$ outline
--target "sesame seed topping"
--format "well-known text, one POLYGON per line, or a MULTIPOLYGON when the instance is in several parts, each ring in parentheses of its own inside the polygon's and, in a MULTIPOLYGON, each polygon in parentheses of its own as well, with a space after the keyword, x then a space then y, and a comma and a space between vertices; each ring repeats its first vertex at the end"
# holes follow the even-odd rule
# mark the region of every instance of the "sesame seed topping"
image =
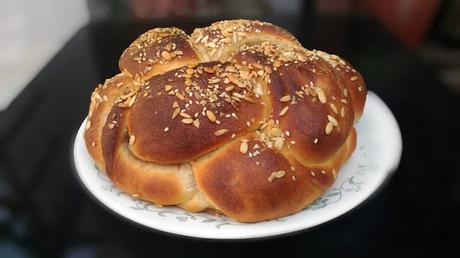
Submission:
POLYGON ((180 108, 176 108, 172 114, 171 119, 175 119, 179 114, 181 110, 180 108))
POLYGON ((131 135, 129 139, 129 145, 133 145, 136 139, 134 135, 131 135))
POLYGON ((181 120, 182 123, 187 124, 191 124, 195 121, 191 118, 185 118, 181 120))
POLYGON ((228 132, 230 130, 226 129, 220 129, 214 132, 215 136, 220 136, 228 132))
POLYGON ((330 105, 331 110, 336 114, 338 113, 338 111, 336 107, 332 102, 330 105))
POLYGON ((290 95, 286 95, 280 98, 281 103, 282 102, 287 102, 291 100, 291 96, 290 95))
POLYGON ((345 117, 345 109, 346 108, 342 107, 340 113, 341 111, 341 116, 344 117, 345 117))
POLYGON ((289 107, 287 106, 285 107, 280 111, 279 116, 282 116, 286 114, 289 109, 289 107))
POLYGON ((284 145, 284 141, 283 138, 280 137, 275 140, 275 144, 274 145, 275 149, 280 150, 282 149, 284 145))
POLYGON ((173 88, 171 85, 165 85, 165 91, 168 92, 173 88))
POLYGON ((200 122, 198 118, 193 121, 193 125, 197 128, 201 127, 200 126, 200 122))
POLYGON ((316 175, 314 171, 310 171, 310 173, 313 177, 314 176, 316 175))
POLYGON ((212 122, 215 122, 216 121, 216 117, 214 113, 212 111, 208 110, 206 110, 206 115, 208 119, 212 122))
POLYGON ((179 92, 175 92, 175 95, 178 99, 183 100, 186 98, 180 93, 179 92))
POLYGON ((165 127, 164 130, 164 132, 168 132, 169 131, 169 127, 165 127))
POLYGON ((248 143, 246 141, 242 141, 240 147, 240 152, 244 154, 246 154, 248 150, 248 143))
POLYGON ((188 114, 183 112, 180 112, 179 115, 185 118, 190 118, 192 117, 188 114))
POLYGON ((353 76, 349 79, 352 81, 354 81, 358 79, 357 76, 353 76))
POLYGON ((315 144, 319 143, 318 142, 318 138, 315 138, 314 141, 315 144))
POLYGON ((161 57, 162 56, 164 60, 169 61, 171 60, 171 55, 170 53, 166 51, 162 51, 161 53, 161 57))
POLYGON ((325 104, 327 100, 323 90, 320 88, 316 88, 316 92, 318 96, 318 98, 322 104, 325 104))
POLYGON ((329 115, 327 116, 329 121, 335 126, 338 126, 338 122, 337 121, 333 116, 329 115))
POLYGON ((271 173, 271 175, 266 179, 270 182, 272 182, 276 177, 276 179, 281 178, 286 174, 284 170, 279 170, 281 171, 276 171, 271 173))
POLYGON ((211 74, 215 73, 215 70, 211 67, 207 66, 209 67, 204 67, 204 69, 203 70, 207 73, 211 73, 211 74))
POLYGON ((232 86, 229 86, 225 88, 225 91, 230 91, 234 89, 234 88, 233 84, 232 86))
POLYGON ((330 122, 326 125, 325 130, 326 135, 328 135, 332 132, 333 126, 334 125, 330 122))

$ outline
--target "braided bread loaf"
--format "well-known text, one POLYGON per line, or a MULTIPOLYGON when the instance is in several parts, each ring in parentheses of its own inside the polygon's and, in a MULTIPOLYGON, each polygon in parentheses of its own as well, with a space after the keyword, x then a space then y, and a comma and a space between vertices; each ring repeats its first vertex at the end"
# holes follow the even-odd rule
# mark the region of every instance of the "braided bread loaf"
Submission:
POLYGON ((119 61, 120 73, 96 88, 92 95, 85 133, 85 141, 89 152, 98 165, 120 189, 136 197, 160 205, 176 205, 191 212, 206 211, 220 212, 241 222, 253 222, 275 218, 296 212, 308 205, 321 195, 334 181, 341 165, 349 158, 355 148, 357 136, 353 125, 362 114, 366 96, 366 87, 360 74, 339 57, 319 51, 305 50, 290 33, 269 23, 245 20, 219 21, 208 27, 197 29, 189 36, 178 28, 157 28, 144 33, 125 50, 119 61))

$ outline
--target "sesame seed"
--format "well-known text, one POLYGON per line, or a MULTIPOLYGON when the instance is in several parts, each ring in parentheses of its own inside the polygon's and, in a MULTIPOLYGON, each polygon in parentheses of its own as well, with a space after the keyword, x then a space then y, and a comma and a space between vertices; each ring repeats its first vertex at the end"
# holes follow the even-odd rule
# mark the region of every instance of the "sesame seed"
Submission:
POLYGON ((128 102, 128 107, 132 107, 134 104, 136 100, 136 96, 134 96, 130 98, 128 102))
POLYGON ((280 111, 279 116, 282 116, 286 114, 289 108, 287 105, 286 107, 285 107, 280 111))
POLYGON ((284 176, 285 175, 285 171, 284 170, 280 170, 280 171, 275 172, 275 176, 276 178, 280 178, 284 176))
POLYGON ((332 102, 330 105, 331 110, 336 114, 338 113, 338 111, 336 107, 332 102))
POLYGON ((313 176, 315 176, 315 173, 312 171, 310 171, 310 174, 313 176))
POLYGON ((165 127, 164 130, 164 132, 168 132, 169 131, 169 127, 165 127))
POLYGON ((318 138, 315 138, 314 141, 315 144, 319 143, 318 142, 318 138))
POLYGON ((215 73, 215 70, 211 67, 204 67, 204 69, 203 70, 208 73, 215 73))
POLYGON ((358 79, 356 76, 353 76, 349 79, 352 81, 354 81, 358 79))
POLYGON ((296 181, 296 177, 294 176, 292 176, 292 180, 295 181, 296 181))
POLYGON ((191 118, 185 118, 181 120, 182 123, 187 124, 191 124, 195 121, 191 118))
POLYGON ((271 68, 268 66, 264 66, 264 69, 266 73, 271 74, 272 72, 271 68))
POLYGON ((208 110, 206 110, 206 115, 208 119, 212 122, 215 122, 216 121, 216 117, 214 113, 212 111, 208 110))
POLYGON ((180 108, 176 108, 172 114, 171 119, 175 119, 179 114, 181 110, 180 108))
POLYGON ((277 137, 281 136, 282 134, 282 130, 276 127, 272 127, 274 128, 270 129, 270 133, 269 131, 270 136, 277 137))
POLYGON ((336 119, 332 116, 329 115, 327 116, 329 121, 335 126, 338 126, 338 123, 336 119))
POLYGON ((341 116, 344 117, 345 117, 345 109, 343 106, 341 109, 341 116))
POLYGON ((280 137, 281 138, 278 138, 275 140, 275 144, 274 145, 275 149, 280 150, 281 150, 284 144, 284 140, 280 137))
POLYGON ((197 128, 201 127, 200 126, 200 122, 198 118, 193 121, 193 125, 197 128))
POLYGON ((321 174, 325 174, 327 173, 323 170, 321 170, 321 174))
POLYGON ((180 93, 179 92, 175 92, 175 95, 178 99, 183 100, 186 98, 180 93))
POLYGON ((192 117, 188 114, 183 112, 180 112, 179 115, 185 118, 190 118, 192 117))
POLYGON ((241 142, 240 148, 240 152, 244 154, 246 154, 248 150, 248 143, 246 141, 242 141, 244 142, 241 142))
POLYGON ((330 122, 326 125, 325 130, 326 135, 328 135, 332 132, 333 126, 334 125, 330 122))
POLYGON ((228 132, 230 130, 226 129, 220 129, 214 132, 215 136, 220 136, 228 132))
POLYGON ((166 85, 165 86, 164 85, 165 89, 166 92, 170 91, 173 87, 170 85, 166 85))
POLYGON ((162 51, 161 54, 161 55, 163 58, 164 59, 167 61, 170 61, 171 59, 171 55, 170 53, 166 51, 162 51))
POLYGON ((92 147, 96 147, 94 146, 96 145, 94 141, 91 143, 92 147))
POLYGON ((291 96, 290 95, 286 95, 280 98, 281 103, 282 102, 287 102, 291 100, 291 96))
POLYGON ((321 88, 316 88, 316 92, 318 96, 318 98, 322 104, 325 104, 327 100, 326 97, 326 96, 321 88))
POLYGON ((340 101, 345 104, 347 104, 348 103, 346 99, 341 99, 340 101))
POLYGON ((86 124, 85 129, 88 130, 91 126, 91 120, 88 120, 86 124))
POLYGON ((134 135, 131 135, 129 139, 129 145, 133 145, 136 139, 134 135))

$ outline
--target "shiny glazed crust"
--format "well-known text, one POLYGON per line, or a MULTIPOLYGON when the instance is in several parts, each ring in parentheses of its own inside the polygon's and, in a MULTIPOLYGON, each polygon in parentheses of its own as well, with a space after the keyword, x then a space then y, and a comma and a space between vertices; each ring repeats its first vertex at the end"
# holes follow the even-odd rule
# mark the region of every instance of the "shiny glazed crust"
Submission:
POLYGON ((275 218, 294 213, 307 206, 317 198, 333 183, 342 164, 348 159, 355 149, 357 137, 353 124, 361 117, 366 97, 366 87, 360 74, 338 56, 315 50, 307 50, 287 31, 268 23, 246 20, 219 21, 208 27, 197 29, 190 36, 176 28, 157 28, 144 33, 125 50, 119 61, 121 73, 96 88, 92 95, 85 133, 85 141, 89 152, 97 164, 119 188, 135 197, 161 205, 175 205, 193 212, 204 211, 220 212, 238 221, 253 222, 275 218))

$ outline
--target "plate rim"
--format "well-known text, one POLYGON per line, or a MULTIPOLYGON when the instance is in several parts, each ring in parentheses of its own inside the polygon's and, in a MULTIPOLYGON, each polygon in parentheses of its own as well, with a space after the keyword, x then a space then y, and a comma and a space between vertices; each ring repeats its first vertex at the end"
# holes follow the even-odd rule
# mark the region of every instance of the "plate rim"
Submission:
POLYGON ((203 234, 196 232, 189 232, 185 233, 182 231, 168 229, 145 224, 132 216, 107 203, 105 199, 97 194, 82 177, 81 172, 83 168, 79 168, 78 159, 78 144, 78 138, 81 134, 82 129, 87 118, 85 118, 75 134, 74 140, 72 146, 72 161, 75 177, 77 177, 80 184, 91 199, 93 199, 111 213, 113 213, 130 223, 153 232, 160 232, 171 236, 212 240, 251 240, 264 239, 277 237, 294 234, 317 228, 318 226, 327 224, 339 218, 348 213, 352 212, 373 198, 388 182, 399 166, 402 154, 402 137, 399 125, 394 115, 390 109, 380 97, 372 91, 368 91, 367 99, 372 98, 376 101, 378 105, 387 116, 391 124, 389 127, 392 128, 392 134, 394 141, 395 150, 391 151, 392 157, 388 160, 389 167, 384 169, 384 176, 381 182, 362 200, 352 204, 345 209, 341 209, 331 218, 326 218, 315 223, 309 226, 300 225, 299 229, 284 228, 282 227, 275 232, 258 234, 253 232, 249 234, 234 236, 226 236, 203 234))

